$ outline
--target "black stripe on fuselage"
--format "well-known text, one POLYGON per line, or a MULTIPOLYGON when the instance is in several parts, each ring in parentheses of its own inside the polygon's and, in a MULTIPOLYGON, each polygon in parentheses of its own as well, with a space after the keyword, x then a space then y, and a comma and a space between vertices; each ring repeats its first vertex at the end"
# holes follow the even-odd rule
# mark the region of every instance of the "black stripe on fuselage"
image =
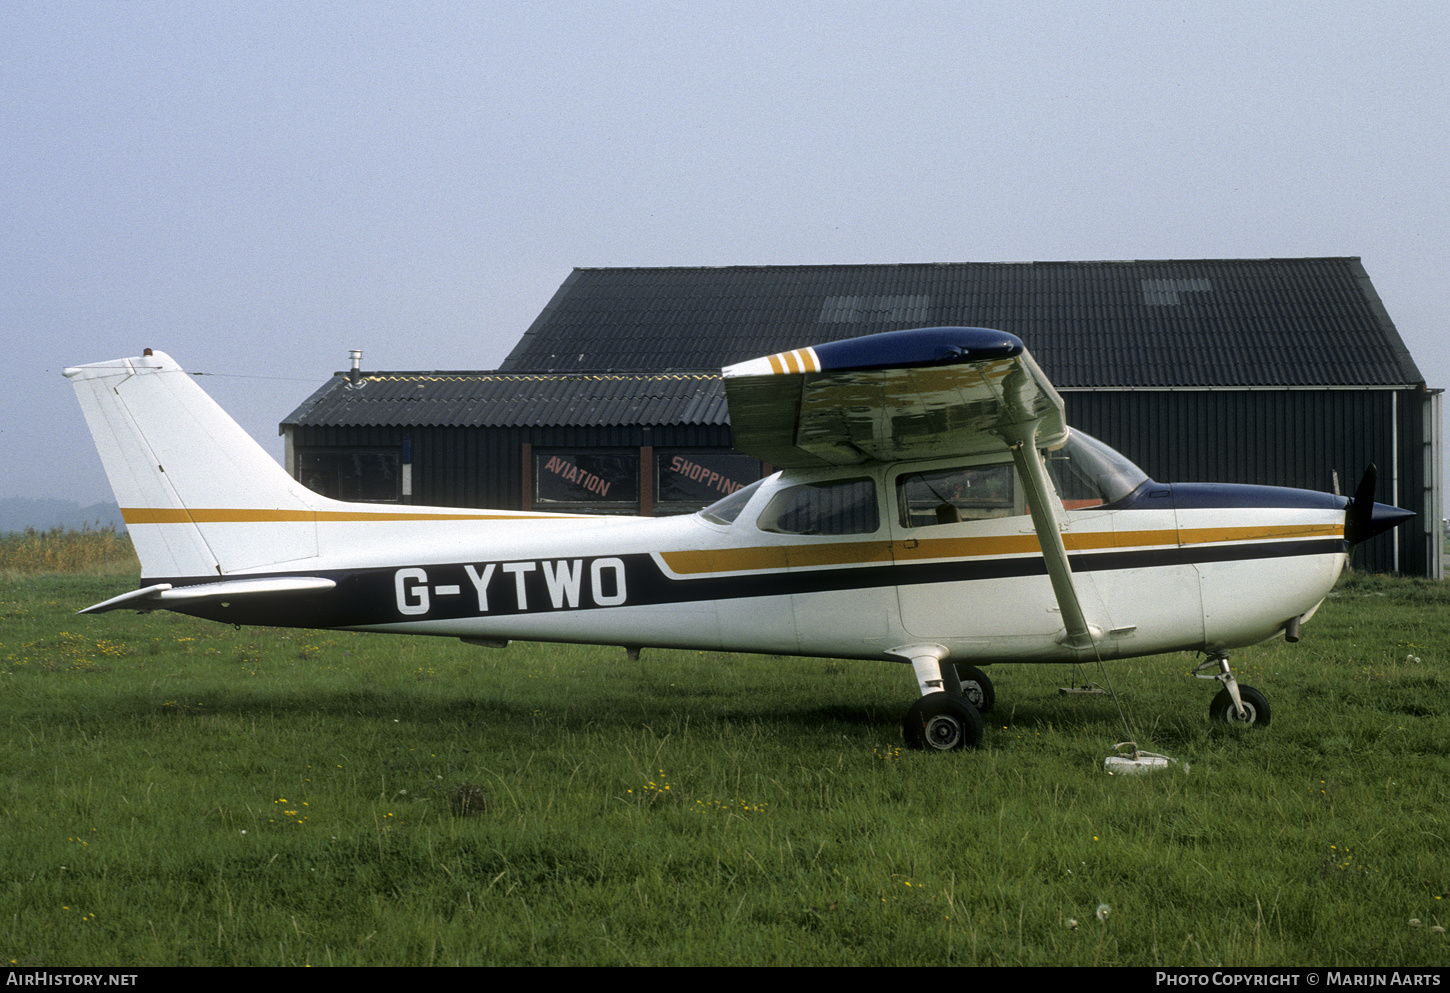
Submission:
MULTIPOLYGON (((495 563, 484 593, 488 610, 482 610, 478 582, 490 563, 460 563, 407 567, 268 574, 321 576, 335 581, 332 591, 243 595, 226 600, 186 603, 181 612, 235 624, 331 628, 525 614, 814 593, 1047 575, 1040 555, 788 571, 676 579, 665 575, 648 552, 615 556, 495 563)), ((1077 553, 1068 555, 1072 570, 1082 573, 1149 569, 1192 564, 1334 554, 1348 549, 1345 540, 1329 538, 1077 553)), ((178 587, 220 580, 143 578, 142 586, 164 581, 178 587)))

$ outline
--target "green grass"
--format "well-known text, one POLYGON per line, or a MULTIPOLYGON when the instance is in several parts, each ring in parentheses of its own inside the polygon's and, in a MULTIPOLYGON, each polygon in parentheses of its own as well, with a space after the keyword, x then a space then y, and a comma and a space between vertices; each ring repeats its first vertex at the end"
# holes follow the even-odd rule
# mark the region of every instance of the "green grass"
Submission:
POLYGON ((1141 777, 1108 777, 1101 761, 1126 734, 1109 697, 1060 697, 1068 667, 993 666, 998 701, 981 751, 941 756, 903 751, 899 719, 915 693, 909 668, 887 664, 648 650, 635 662, 618 649, 515 644, 502 652, 431 639, 226 627, 167 613, 73 616, 74 610, 127 589, 118 579, 38 576, 0 584, 0 830, 0 955, 20 965, 544 964, 1445 965, 1450 952, 1450 798, 1450 585, 1364 577, 1341 587, 1293 645, 1270 645, 1236 654, 1235 672, 1271 698, 1270 728, 1210 726, 1206 710, 1217 685, 1192 678, 1187 654, 1110 664, 1108 671, 1144 747, 1179 759, 1178 768, 1141 777), (454 814, 449 794, 470 783, 487 797, 482 813, 454 814))

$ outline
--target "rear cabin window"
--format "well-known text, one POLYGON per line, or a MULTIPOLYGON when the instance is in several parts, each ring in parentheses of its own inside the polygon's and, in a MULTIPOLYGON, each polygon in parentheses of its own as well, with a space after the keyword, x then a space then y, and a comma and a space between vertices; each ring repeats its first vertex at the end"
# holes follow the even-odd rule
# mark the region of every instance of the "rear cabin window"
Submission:
POLYGON ((1011 463, 985 466, 961 467, 900 475, 897 480, 897 497, 901 527, 911 528, 1017 516, 1028 512, 1015 469, 1011 463))
POLYGON ((869 478, 798 485, 785 490, 775 496, 757 521, 760 530, 793 535, 843 535, 873 533, 880 527, 875 482, 869 478))

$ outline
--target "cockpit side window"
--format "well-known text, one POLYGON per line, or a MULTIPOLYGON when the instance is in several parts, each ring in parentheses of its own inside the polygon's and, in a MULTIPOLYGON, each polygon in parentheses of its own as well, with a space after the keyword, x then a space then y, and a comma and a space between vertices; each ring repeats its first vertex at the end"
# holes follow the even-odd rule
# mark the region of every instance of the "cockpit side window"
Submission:
POLYGON ((898 509, 901 527, 910 528, 1009 517, 1027 513, 1022 489, 1012 463, 980 466, 960 467, 899 475, 896 486, 898 509))
POLYGON ((840 535, 874 533, 880 525, 875 481, 869 478, 803 484, 788 488, 775 496, 756 522, 761 530, 794 535, 840 535))

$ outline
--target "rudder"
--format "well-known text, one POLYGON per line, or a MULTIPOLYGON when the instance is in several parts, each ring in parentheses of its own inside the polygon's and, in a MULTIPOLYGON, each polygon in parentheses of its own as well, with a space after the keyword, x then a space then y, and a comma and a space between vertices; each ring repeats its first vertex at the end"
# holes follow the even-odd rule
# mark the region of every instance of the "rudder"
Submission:
POLYGON ((300 485, 193 381, 169 355, 151 351, 142 356, 65 369, 75 388, 102 462, 142 564, 143 576, 167 579, 224 575, 317 556, 315 512, 329 501, 300 485))

